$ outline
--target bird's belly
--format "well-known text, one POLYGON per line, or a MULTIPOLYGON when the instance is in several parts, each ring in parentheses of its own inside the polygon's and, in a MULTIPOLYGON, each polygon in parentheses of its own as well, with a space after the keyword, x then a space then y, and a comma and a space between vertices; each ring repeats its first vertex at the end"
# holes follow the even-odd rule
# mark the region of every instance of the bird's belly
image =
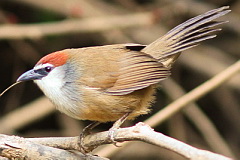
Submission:
POLYGON ((153 95, 155 90, 155 86, 151 86, 144 89, 138 90, 133 92, 133 93, 125 95, 111 95, 103 93, 95 92, 92 90, 86 90, 82 92, 84 98, 83 97, 80 105, 78 115, 72 116, 73 117, 78 119, 96 121, 102 122, 115 121, 122 117, 125 114, 130 112, 132 114, 130 114, 128 119, 132 119, 138 116, 143 114, 147 114, 149 111, 149 107, 154 99, 153 95), (83 94, 87 95, 89 96, 84 96, 85 95, 83 94))
POLYGON ((81 88, 81 93, 79 101, 68 100, 65 98, 69 98, 72 96, 57 96, 60 97, 65 97, 56 99, 48 96, 56 106, 57 109, 62 112, 73 118, 81 120, 86 120, 97 121, 102 122, 115 121, 122 117, 125 113, 131 113, 128 119, 133 119, 138 116, 143 114, 147 114, 149 111, 149 107, 154 99, 155 86, 152 85, 146 88, 132 92, 132 93, 124 95, 112 95, 101 92, 101 91, 83 88, 81 88))

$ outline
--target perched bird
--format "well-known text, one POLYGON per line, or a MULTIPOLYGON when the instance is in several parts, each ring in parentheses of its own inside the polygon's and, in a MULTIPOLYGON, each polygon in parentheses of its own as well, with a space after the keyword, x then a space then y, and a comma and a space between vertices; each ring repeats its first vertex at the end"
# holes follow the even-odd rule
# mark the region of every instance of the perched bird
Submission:
POLYGON ((34 68, 22 74, 17 80, 17 82, 32 80, 36 83, 48 98, 55 104, 57 109, 71 117, 81 120, 88 120, 100 122, 116 121, 121 119, 122 123, 126 119, 133 119, 138 116, 149 112, 149 108, 154 99, 154 94, 158 83, 169 76, 171 67, 182 51, 197 45, 202 41, 216 37, 215 32, 221 30, 217 26, 227 21, 213 21, 226 14, 230 11, 227 6, 216 9, 212 10, 201 15, 195 17, 177 26, 155 41, 148 45, 132 44, 119 44, 63 50, 48 54, 37 62, 34 68))

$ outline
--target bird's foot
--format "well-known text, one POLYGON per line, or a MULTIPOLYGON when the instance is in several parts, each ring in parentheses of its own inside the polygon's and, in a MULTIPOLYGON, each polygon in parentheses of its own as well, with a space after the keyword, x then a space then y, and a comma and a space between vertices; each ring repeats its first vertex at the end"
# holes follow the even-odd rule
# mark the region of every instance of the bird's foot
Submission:
POLYGON ((121 118, 117 120, 109 130, 108 137, 113 144, 117 147, 121 147, 118 145, 117 146, 117 141, 115 141, 115 136, 116 132, 128 117, 130 113, 126 113, 126 114, 121 117, 121 118))
POLYGON ((80 148, 80 151, 84 154, 88 153, 89 151, 84 145, 84 139, 87 135, 91 134, 91 130, 95 127, 101 123, 99 122, 94 122, 85 127, 81 133, 80 132, 78 144, 80 148))
POLYGON ((117 147, 122 147, 117 144, 117 141, 115 141, 115 132, 120 128, 110 128, 108 133, 108 137, 110 141, 111 141, 113 145, 117 147))

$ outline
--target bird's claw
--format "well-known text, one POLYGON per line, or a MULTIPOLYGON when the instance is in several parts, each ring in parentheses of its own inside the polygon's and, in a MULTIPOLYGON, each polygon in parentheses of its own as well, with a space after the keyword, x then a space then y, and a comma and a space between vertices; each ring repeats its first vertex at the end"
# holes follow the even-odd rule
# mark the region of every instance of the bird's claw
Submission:
POLYGON ((111 128, 109 131, 108 136, 109 140, 113 143, 113 145, 117 147, 122 147, 119 145, 117 145, 117 141, 115 141, 115 132, 116 132, 118 128, 111 128))
POLYGON ((81 133, 80 133, 79 137, 78 146, 80 147, 80 151, 84 154, 89 153, 87 152, 91 152, 87 149, 89 148, 87 148, 83 145, 84 143, 83 144, 84 139, 87 135, 91 134, 91 130, 95 127, 101 123, 98 122, 94 122, 85 127, 81 133))
POLYGON ((85 148, 83 141, 84 143, 84 138, 91 133, 87 131, 87 132, 83 130, 84 131, 80 133, 79 138, 78 145, 80 149, 81 153, 85 154, 89 152, 88 151, 86 147, 85 148))

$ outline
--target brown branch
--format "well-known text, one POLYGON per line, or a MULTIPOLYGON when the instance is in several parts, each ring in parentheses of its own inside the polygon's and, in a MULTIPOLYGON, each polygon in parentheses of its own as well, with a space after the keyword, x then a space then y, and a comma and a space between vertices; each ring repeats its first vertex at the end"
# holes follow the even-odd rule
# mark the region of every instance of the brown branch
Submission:
POLYGON ((5 157, 11 159, 20 159, 29 160, 36 159, 40 160, 47 159, 76 159, 83 160, 87 159, 94 160, 106 160, 106 158, 102 158, 97 156, 94 156, 89 154, 85 155, 79 152, 72 152, 64 150, 46 146, 40 144, 34 143, 26 139, 20 137, 14 136, 12 136, 0 135, 0 156, 5 157))
MULTIPOLYGON (((104 15, 109 15, 109 13, 117 12, 115 11, 117 10, 119 14, 119 11, 117 5, 108 5, 110 4, 103 1, 89 0, 88 1, 82 0, 70 0, 64 1, 54 0, 48 1, 50 0, 43 0, 39 1, 31 0, 11 0, 20 3, 30 5, 28 6, 36 7, 43 10, 48 10, 64 16, 84 17, 104 15)), ((121 13, 126 13, 122 11, 121 11, 121 13)))
MULTIPOLYGON (((155 145, 172 151, 183 156, 183 157, 196 160, 200 159, 211 160, 216 160, 214 159, 223 160, 229 160, 231 159, 211 152, 195 148, 177 140, 154 131, 154 130, 144 123, 140 122, 134 126, 126 128, 122 128, 118 129, 115 133, 114 140, 118 142, 131 141, 141 141, 155 145)), ((28 138, 29 141, 40 144, 63 149, 73 150, 79 150, 78 143, 79 137, 66 137, 62 138, 54 137, 49 138, 28 138)), ((109 144, 113 142, 108 138, 109 131, 97 133, 90 135, 86 136, 83 142, 84 146, 91 150, 99 146, 105 144, 109 144)))
POLYGON ((40 38, 44 36, 62 34, 73 33, 100 32, 105 31, 113 29, 121 29, 125 28, 152 24, 152 14, 148 12, 144 12, 146 13, 140 13, 128 15, 113 16, 103 17, 88 18, 82 19, 70 19, 58 22, 54 22, 41 24, 30 24, 8 25, 1 25, 0 28, 0 39, 11 39, 34 38, 40 38))
POLYGON ((78 2, 74 0, 61 1, 57 0, 50 0, 52 1, 46 0, 37 1, 33 0, 12 0, 18 3, 26 4, 33 7, 37 7, 43 9, 48 10, 52 12, 55 12, 59 14, 66 15, 70 15, 71 13, 71 8, 73 8, 77 6, 79 6, 80 11, 81 9, 78 2))

